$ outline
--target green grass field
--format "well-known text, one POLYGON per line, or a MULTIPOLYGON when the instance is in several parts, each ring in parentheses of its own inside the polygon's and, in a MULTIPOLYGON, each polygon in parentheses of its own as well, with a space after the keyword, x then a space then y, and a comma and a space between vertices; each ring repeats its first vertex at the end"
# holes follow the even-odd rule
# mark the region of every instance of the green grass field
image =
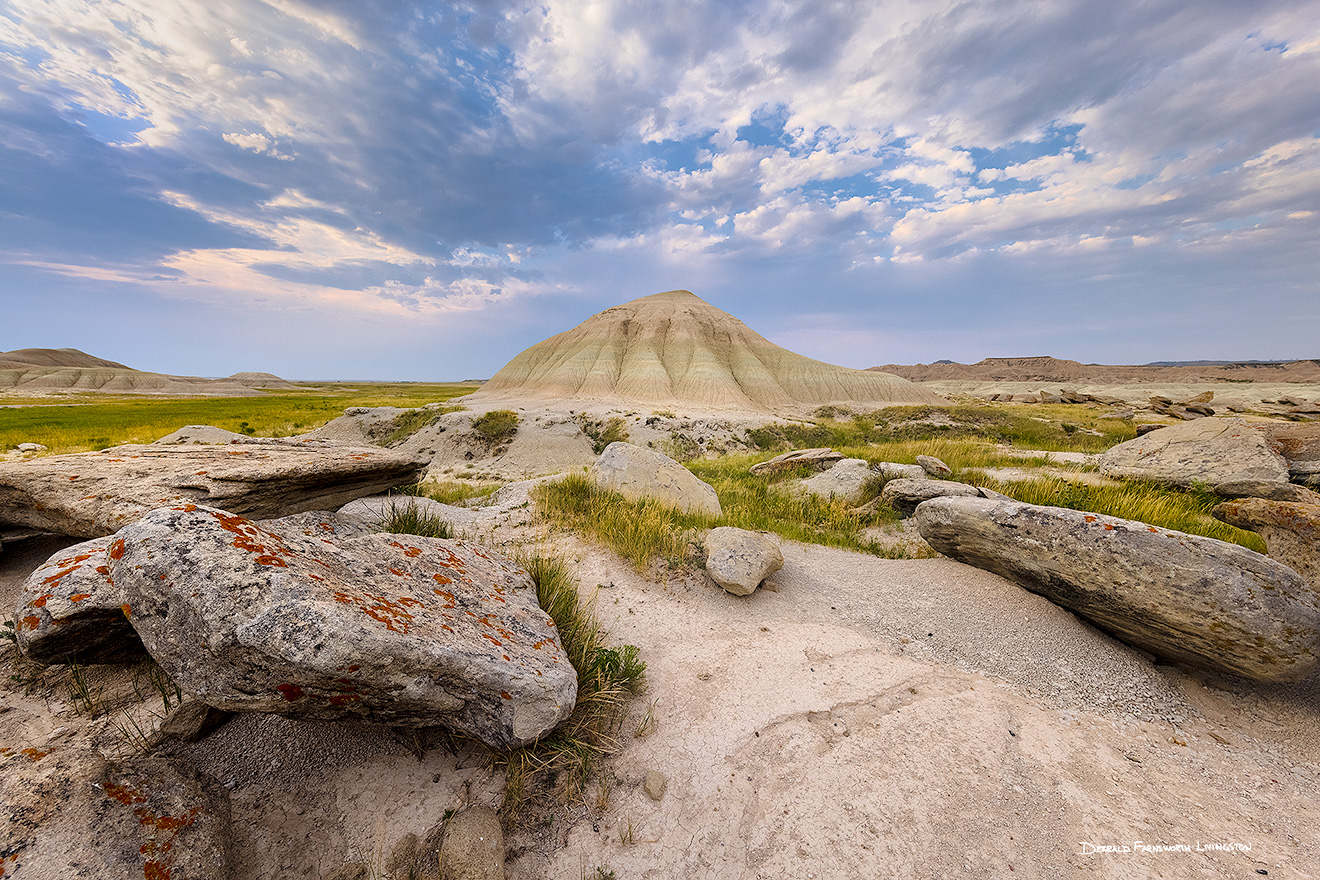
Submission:
POLYGON ((94 450, 127 443, 148 443, 189 424, 204 424, 259 436, 290 436, 315 429, 342 414, 347 407, 395 406, 409 409, 471 393, 479 386, 465 383, 308 383, 307 390, 238 398, 173 398, 82 396, 75 400, 0 398, 0 452, 22 442, 35 442, 48 446, 50 454, 94 450))

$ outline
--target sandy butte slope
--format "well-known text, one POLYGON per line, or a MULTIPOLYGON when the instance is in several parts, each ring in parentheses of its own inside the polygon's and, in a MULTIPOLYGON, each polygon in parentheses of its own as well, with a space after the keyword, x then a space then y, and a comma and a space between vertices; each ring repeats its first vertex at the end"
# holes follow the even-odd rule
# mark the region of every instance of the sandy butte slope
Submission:
POLYGON ((64 392, 90 392, 192 396, 248 396, 258 394, 257 388, 293 388, 292 384, 272 374, 247 372, 220 379, 168 375, 137 370, 120 363, 96 357, 72 348, 53 349, 29 348, 0 353, 0 391, 39 396, 64 392))
POLYGON ((831 403, 857 403, 869 405, 942 403, 939 397, 902 378, 881 372, 854 370, 810 359, 775 345, 738 320, 687 291, 676 290, 643 297, 598 313, 574 328, 536 344, 513 358, 470 399, 529 399, 590 400, 757 411, 799 410, 831 403))

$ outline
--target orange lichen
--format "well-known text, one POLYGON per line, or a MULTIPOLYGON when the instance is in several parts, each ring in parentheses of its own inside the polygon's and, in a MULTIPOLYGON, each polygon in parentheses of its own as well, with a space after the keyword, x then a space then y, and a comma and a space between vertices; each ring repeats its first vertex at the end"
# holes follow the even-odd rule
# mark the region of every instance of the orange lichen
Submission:
POLYGON ((76 593, 69 596, 69 601, 76 604, 89 598, 93 595, 89 593, 76 593))
POLYGON ((34 762, 38 761, 52 753, 54 749, 39 749, 32 747, 21 749, 20 753, 26 756, 34 762))
POLYGON ((33 630, 37 629, 40 624, 40 620, 37 616, 29 615, 21 619, 20 625, 24 625, 28 628, 33 630))
POLYGON ((276 687, 286 701, 291 702, 297 701, 303 697, 304 693, 302 689, 295 685, 287 683, 282 683, 276 687))
POLYGON ((122 559, 125 552, 125 544, 123 539, 116 539, 110 546, 108 552, 109 559, 117 560, 122 559))

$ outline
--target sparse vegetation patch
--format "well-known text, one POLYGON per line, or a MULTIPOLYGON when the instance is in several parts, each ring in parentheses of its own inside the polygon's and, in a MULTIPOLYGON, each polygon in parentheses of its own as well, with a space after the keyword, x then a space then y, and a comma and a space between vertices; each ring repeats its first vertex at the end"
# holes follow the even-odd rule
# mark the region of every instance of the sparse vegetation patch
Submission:
POLYGON ((519 420, 517 413, 507 410, 492 410, 474 419, 472 423, 473 430, 481 440, 492 446, 500 446, 510 441, 517 432, 519 420))

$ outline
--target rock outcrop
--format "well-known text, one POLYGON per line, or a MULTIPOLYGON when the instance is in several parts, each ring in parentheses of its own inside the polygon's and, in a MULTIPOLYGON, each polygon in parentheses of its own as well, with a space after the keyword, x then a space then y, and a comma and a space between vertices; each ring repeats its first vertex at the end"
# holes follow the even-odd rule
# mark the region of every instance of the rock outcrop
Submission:
POLYGON ((698 478, 676 461, 656 451, 620 441, 608 445, 590 469, 590 476, 598 485, 621 494, 628 499, 652 498, 686 512, 719 517, 722 513, 718 497, 713 487, 698 478))
POLYGON ((426 460, 370 447, 353 447, 324 442, 248 441, 240 444, 191 446, 129 445, 96 452, 52 456, 30 461, 0 462, 0 526, 13 524, 87 539, 111 534, 155 507, 181 503, 203 503, 254 518, 270 518, 304 511, 336 508, 358 497, 375 494, 405 483, 417 481, 426 466, 426 460))
POLYGON ((891 374, 845 368, 810 359, 774 345, 737 319, 682 289, 643 297, 599 313, 574 328, 543 341, 517 355, 472 396, 471 400, 549 398, 560 400, 584 399, 672 406, 697 406, 758 412, 813 408, 830 403, 893 404, 938 404, 944 400, 919 386, 891 374))
POLYGON ((829 467, 843 459, 843 455, 828 448, 811 448, 791 451, 754 465, 748 470, 751 474, 759 476, 768 476, 801 466, 808 465, 818 470, 829 467))
POLYGON ((1320 594, 1320 505, 1252 498, 1229 501, 1216 506, 1211 513, 1215 518, 1234 526, 1256 532, 1266 543, 1268 555, 1302 575, 1320 594))
POLYGON ((1163 657, 1263 681, 1299 681, 1313 671, 1320 656, 1320 608, 1315 591, 1293 570, 1240 546, 1111 517, 1066 509, 973 498, 939 498, 921 504, 915 514, 920 533, 936 550, 955 559, 998 574, 1073 611, 1125 641, 1163 657))
POLYGON ((117 763, 107 762, 94 752, 64 747, 11 749, 0 748, 0 822, 0 876, 17 878, 85 878, 99 880, 163 880, 180 877, 189 880, 226 880, 230 875, 230 808, 227 790, 214 780, 159 758, 140 757, 117 763))
POLYGON ((535 588, 526 572, 465 542, 378 533, 339 540, 266 530, 239 516, 212 508, 189 504, 157 509, 118 533, 108 552, 111 579, 123 593, 126 613, 149 653, 184 690, 216 708, 318 719, 352 718, 400 726, 445 725, 503 750, 528 744, 557 726, 571 712, 576 696, 576 673, 564 654, 552 621, 538 606, 535 588))
POLYGON ((1136 477, 1187 487, 1202 484, 1219 491, 1222 486, 1228 494, 1246 494, 1243 489, 1254 487, 1255 491, 1267 491, 1271 485, 1285 490, 1290 478, 1287 462, 1270 447, 1263 432, 1239 419, 1200 419, 1152 432, 1112 447, 1098 458, 1101 473, 1113 477, 1136 477))
POLYGON ((838 498, 848 501, 857 501, 867 481, 876 476, 864 459, 842 459, 830 468, 802 481, 801 486, 810 494, 825 498, 838 498))
POLYGON ((766 578, 783 567, 783 557, 776 540, 764 533, 729 527, 721 527, 711 530, 705 542, 706 559, 705 568, 714 581, 730 593, 741 596, 751 595, 766 578))
POLYGON ((944 462, 936 457, 928 455, 917 455, 915 459, 917 465, 923 468, 927 474, 940 479, 948 478, 952 476, 952 469, 944 462))
POLYGON ((925 478, 917 479, 904 478, 891 480, 885 484, 879 497, 880 501, 891 506, 905 516, 911 516, 920 504, 933 498, 955 496, 980 497, 981 493, 976 487, 960 482, 925 478))
POLYGON ((111 581, 106 552, 113 540, 112 535, 77 544, 60 551, 36 569, 25 581, 15 608, 15 632, 19 647, 28 658, 38 663, 51 664, 72 661, 86 664, 122 662, 142 654, 141 643, 122 611, 122 594, 111 581))

